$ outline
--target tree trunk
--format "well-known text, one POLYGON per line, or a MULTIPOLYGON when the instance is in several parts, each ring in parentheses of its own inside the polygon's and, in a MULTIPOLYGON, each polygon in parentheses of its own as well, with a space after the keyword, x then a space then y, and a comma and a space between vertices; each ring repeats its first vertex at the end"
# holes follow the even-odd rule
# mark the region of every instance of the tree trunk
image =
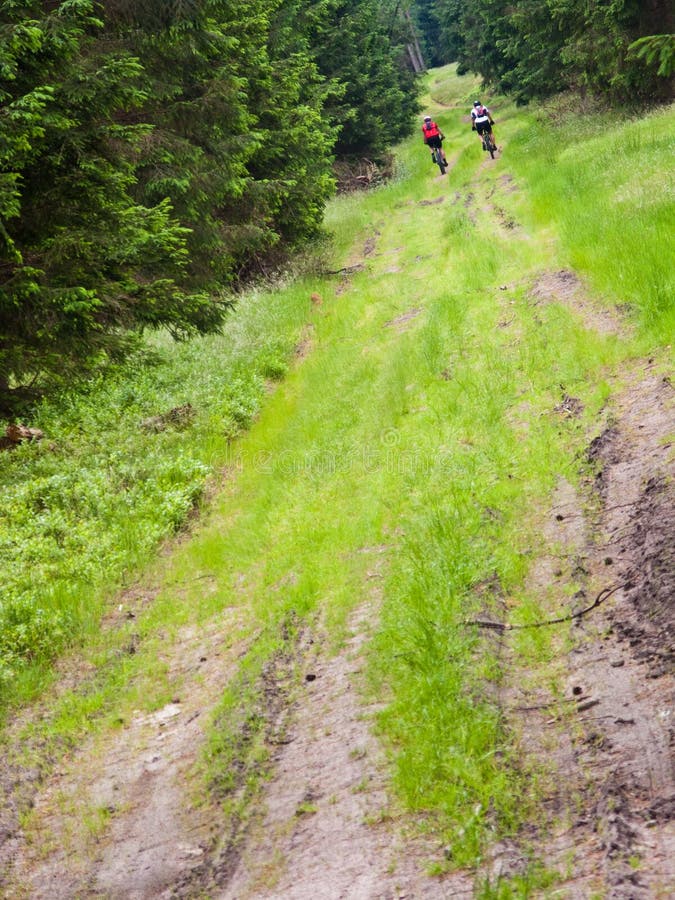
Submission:
POLYGON ((407 51, 410 58, 411 64, 413 69, 416 74, 421 74, 424 70, 420 65, 419 61, 416 54, 414 46, 411 44, 407 44, 407 51))
POLYGON ((403 10, 403 14, 409 26, 411 40, 412 44, 408 47, 411 58, 415 57, 416 61, 413 66, 416 73, 418 73, 426 71, 426 66, 417 35, 416 29, 408 8, 403 10), (412 45, 412 52, 410 48, 412 45))

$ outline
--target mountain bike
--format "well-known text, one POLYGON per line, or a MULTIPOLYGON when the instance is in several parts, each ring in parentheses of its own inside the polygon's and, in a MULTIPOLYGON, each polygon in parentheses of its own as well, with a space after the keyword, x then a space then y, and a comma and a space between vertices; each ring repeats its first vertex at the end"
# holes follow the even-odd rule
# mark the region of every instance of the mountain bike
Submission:
POLYGON ((442 175, 445 173, 447 166, 443 156, 443 152, 441 148, 433 147, 432 151, 434 163, 438 165, 440 169, 442 175))
POLYGON ((482 133, 483 145, 484 149, 490 153, 491 158, 494 158, 497 147, 495 142, 494 137, 491 131, 485 131, 482 133))

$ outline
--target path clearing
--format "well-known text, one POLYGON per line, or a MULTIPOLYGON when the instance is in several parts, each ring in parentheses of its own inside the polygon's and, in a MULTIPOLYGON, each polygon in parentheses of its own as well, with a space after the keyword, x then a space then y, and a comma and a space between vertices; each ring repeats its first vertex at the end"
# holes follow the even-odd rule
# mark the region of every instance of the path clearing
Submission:
MULTIPOLYGON (((237 669, 248 640, 235 612, 210 621, 205 631, 186 630, 162 658, 176 692, 156 711, 139 713, 72 751, 40 785, 37 778, 28 792, 33 812, 13 810, 3 835, 4 897, 55 900, 102 897, 119 900, 209 896, 223 900, 435 900, 476 896, 478 879, 488 879, 496 890, 505 878, 527 873, 528 850, 563 873, 556 887, 567 898, 606 897, 627 900, 666 897, 675 885, 675 780, 673 774, 673 629, 675 472, 672 447, 675 401, 671 384, 643 361, 613 391, 611 419, 587 452, 599 467, 598 478, 582 498, 561 478, 549 521, 549 541, 562 547, 559 559, 542 560, 532 577, 561 588, 581 581, 587 593, 610 581, 624 585, 597 614, 574 624, 556 671, 563 700, 541 688, 536 701, 508 679, 501 699, 523 749, 556 773, 542 802, 546 821, 496 845, 474 872, 430 877, 427 864, 446 861, 437 835, 423 841, 394 805, 387 761, 372 727, 379 707, 364 696, 361 674, 368 639, 378 620, 381 596, 368 582, 360 586, 344 647, 332 654, 318 614, 301 632, 296 653, 282 673, 269 672, 271 695, 262 788, 241 819, 210 797, 196 773, 214 708, 237 669)), ((623 335, 622 320, 589 302, 574 272, 562 270, 541 274, 532 288, 530 302, 567 305, 587 330, 623 335)), ((423 318, 426 295, 421 287, 417 296, 395 296, 381 328, 390 342, 407 339, 423 318)), ((513 244, 532 239, 490 196, 489 215, 513 244)), ((464 212, 471 227, 485 214, 476 185, 446 204, 464 212)), ((309 328, 298 350, 297 365, 317 350, 309 328)), ((437 197, 406 206, 405 216, 425 215, 422 205, 443 208, 437 197)), ((565 395, 558 414, 576 416, 575 398, 565 395)), ((384 273, 391 279, 403 274, 397 255, 384 273)), ((369 237, 361 256, 376 259, 377 242, 369 237)), ((382 548, 371 573, 376 580, 385 568, 382 548)), ((349 281, 335 289, 336 303, 345 302, 349 281)), ((514 183, 500 176, 502 194, 512 193, 514 183)), ((497 327, 508 328, 515 322, 510 313, 497 327)), ((355 326, 345 336, 359 343, 355 326)), ((9 775, 4 780, 8 795, 14 790, 9 775)))

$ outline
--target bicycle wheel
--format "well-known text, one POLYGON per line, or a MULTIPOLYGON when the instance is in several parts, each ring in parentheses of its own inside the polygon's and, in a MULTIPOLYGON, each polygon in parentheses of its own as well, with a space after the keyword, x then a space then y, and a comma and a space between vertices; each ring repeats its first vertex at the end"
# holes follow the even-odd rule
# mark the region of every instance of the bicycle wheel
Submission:
POLYGON ((436 157, 436 161, 440 169, 441 175, 445 175, 446 167, 444 162, 442 150, 438 147, 435 152, 436 157))
POLYGON ((489 152, 492 159, 494 159, 496 148, 493 136, 490 132, 487 132, 485 137, 486 139, 486 147, 489 152))

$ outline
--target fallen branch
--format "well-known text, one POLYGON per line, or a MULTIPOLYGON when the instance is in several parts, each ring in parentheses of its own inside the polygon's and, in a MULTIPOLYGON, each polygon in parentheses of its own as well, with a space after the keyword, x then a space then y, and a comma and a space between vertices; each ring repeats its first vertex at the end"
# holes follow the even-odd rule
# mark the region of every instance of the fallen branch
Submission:
POLYGON ((515 706, 507 708, 507 711, 536 711, 550 708, 551 707, 563 703, 578 703, 576 696, 575 698, 555 698, 545 703, 527 706, 515 706))
POLYGON ((334 270, 324 270, 319 273, 322 276, 327 276, 363 271, 365 270, 365 266, 361 263, 356 264, 347 266, 334 270))
POLYGON ((512 624, 486 620, 465 620, 462 624, 466 626, 474 626, 487 629, 492 629, 503 632, 508 631, 545 627, 570 621, 583 617, 599 606, 618 590, 628 585, 622 583, 603 589, 596 597, 591 605, 577 612, 564 616, 539 622, 520 624, 512 624))

